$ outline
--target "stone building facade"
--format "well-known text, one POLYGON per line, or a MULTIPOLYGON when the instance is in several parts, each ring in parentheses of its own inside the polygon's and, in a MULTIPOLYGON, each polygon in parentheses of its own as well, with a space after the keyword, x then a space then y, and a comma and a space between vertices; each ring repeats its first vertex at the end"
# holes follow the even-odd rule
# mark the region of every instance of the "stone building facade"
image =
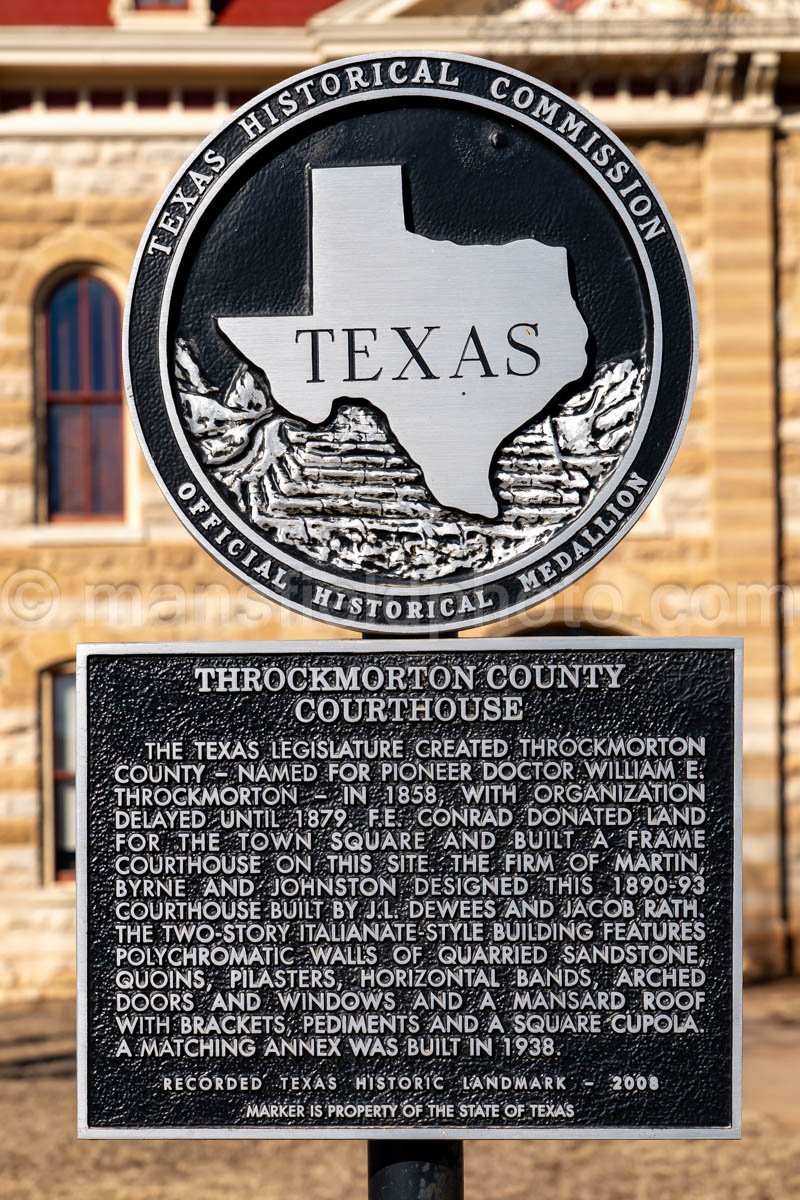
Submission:
POLYGON ((298 70, 348 53, 422 47, 488 56, 543 77, 589 106, 633 148, 660 190, 685 242, 698 293, 702 357, 696 400, 682 449, 656 500, 634 531, 591 574, 552 601, 482 633, 519 633, 551 625, 655 635, 740 634, 746 638, 744 725, 744 922, 747 972, 753 978, 800 968, 800 628, 794 614, 800 599, 800 0, 255 0, 28 0, 15 0, 0 11, 0 1000, 71 990, 74 985, 74 884, 70 879, 70 670, 77 642, 343 636, 254 596, 191 541, 160 496, 123 414, 115 476, 125 481, 119 512, 54 512, 52 490, 52 397, 53 309, 60 285, 91 277, 120 303, 141 231, 158 195, 194 144, 249 96, 298 70))

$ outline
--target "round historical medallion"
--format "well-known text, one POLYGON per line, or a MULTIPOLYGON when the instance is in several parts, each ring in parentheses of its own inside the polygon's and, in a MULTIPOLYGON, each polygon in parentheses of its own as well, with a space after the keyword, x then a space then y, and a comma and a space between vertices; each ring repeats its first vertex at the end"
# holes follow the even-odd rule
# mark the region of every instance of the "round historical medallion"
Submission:
POLYGON ((622 537, 652 498, 676 450, 691 401, 697 351, 693 293, 680 242, 659 197, 633 157, 608 130, 566 96, 507 67, 455 55, 381 54, 324 65, 262 93, 198 148, 165 193, 144 235, 133 275, 126 317, 127 387, 140 439, 157 477, 180 517, 213 555, 252 586, 282 603, 341 625, 396 633, 429 632, 481 624, 535 603, 582 575, 622 537))

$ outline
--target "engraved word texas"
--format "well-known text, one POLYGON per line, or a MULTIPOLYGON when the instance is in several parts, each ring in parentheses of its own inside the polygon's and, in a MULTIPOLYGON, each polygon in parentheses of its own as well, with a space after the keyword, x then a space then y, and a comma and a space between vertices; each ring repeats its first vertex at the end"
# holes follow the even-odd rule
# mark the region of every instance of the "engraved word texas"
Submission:
POLYGON ((562 388, 581 377, 587 365, 586 345, 588 332, 571 293, 566 250, 528 239, 497 245, 461 245, 426 238, 408 231, 404 213, 401 166, 390 166, 319 169, 312 170, 312 312, 309 317, 277 316, 217 317, 219 328, 242 355, 266 373, 278 403, 291 413, 313 424, 327 419, 337 399, 365 399, 384 413, 398 442, 422 469, 429 489, 442 505, 494 518, 499 510, 490 485, 489 468, 496 449, 512 432, 539 414, 562 388))

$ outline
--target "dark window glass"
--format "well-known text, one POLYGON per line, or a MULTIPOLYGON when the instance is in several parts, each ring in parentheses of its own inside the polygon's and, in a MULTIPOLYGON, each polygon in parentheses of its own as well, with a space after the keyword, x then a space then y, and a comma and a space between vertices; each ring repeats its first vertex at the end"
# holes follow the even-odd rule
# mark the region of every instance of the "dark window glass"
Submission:
POLYGON ((258 88, 254 86, 252 89, 242 90, 230 90, 228 93, 228 102, 232 108, 237 109, 248 103, 254 96, 258 94, 258 88))
POLYGON ((7 112, 31 107, 33 99, 33 94, 29 91, 16 90, 14 91, 6 91, 0 92, 0 111, 7 112))
POLYGON ((119 90, 92 90, 90 93, 90 103, 92 108, 102 109, 115 108, 121 107, 124 102, 125 97, 123 92, 119 90))
POLYGON ((76 830, 75 755, 76 718, 74 674, 65 672, 52 675, 53 776, 55 867, 56 878, 69 878, 74 875, 75 865, 76 830))
POLYGON ((123 482, 121 420, 120 405, 95 404, 90 406, 90 454, 94 467, 92 473, 92 513, 97 514, 122 511, 123 501, 123 482))
POLYGON ((80 516, 84 510, 84 482, 85 462, 83 405, 50 402, 47 409, 48 465, 48 497, 50 513, 80 516))
POLYGON ((184 90, 182 98, 184 108, 188 109, 213 107, 215 100, 215 94, 212 90, 193 89, 184 90))
POLYGON ((159 109, 166 108, 170 102, 170 93, 165 90, 147 90, 137 92, 137 104, 140 109, 159 109))
POLYGON ((58 288, 51 298, 49 309, 49 361, 48 384, 50 392, 76 392, 80 389, 79 280, 73 278, 58 288))
POLYGON ((87 281, 88 289, 89 324, 89 392, 115 393, 120 391, 120 339, 118 307, 114 298, 109 303, 109 288, 98 279, 89 277, 87 281))
POLYGON ((52 292, 46 311, 47 334, 46 409, 48 515, 51 519, 121 517, 124 500, 123 443, 121 408, 120 315, 117 298, 101 279, 84 273, 65 281, 52 292))
POLYGON ((188 0, 135 0, 135 6, 137 10, 168 9, 186 9, 188 6, 188 0))
POLYGON ((46 107, 63 109, 66 108, 73 108, 77 105, 78 99, 78 92, 70 90, 47 90, 44 94, 44 100, 46 107))

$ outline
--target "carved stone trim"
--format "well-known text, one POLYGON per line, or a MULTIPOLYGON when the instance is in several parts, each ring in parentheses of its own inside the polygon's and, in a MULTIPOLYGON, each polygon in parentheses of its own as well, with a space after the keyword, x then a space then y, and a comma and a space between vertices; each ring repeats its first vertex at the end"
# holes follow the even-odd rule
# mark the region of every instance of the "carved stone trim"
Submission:
POLYGON ((753 111, 763 115, 777 114, 775 103, 775 86, 781 57, 775 50, 755 51, 750 58, 745 81, 745 103, 753 111))
POLYGON ((712 114, 728 113, 732 110, 734 96, 733 92, 735 75, 739 56, 736 52, 729 50, 717 50, 710 54, 707 61, 704 85, 709 101, 709 108, 712 114))

